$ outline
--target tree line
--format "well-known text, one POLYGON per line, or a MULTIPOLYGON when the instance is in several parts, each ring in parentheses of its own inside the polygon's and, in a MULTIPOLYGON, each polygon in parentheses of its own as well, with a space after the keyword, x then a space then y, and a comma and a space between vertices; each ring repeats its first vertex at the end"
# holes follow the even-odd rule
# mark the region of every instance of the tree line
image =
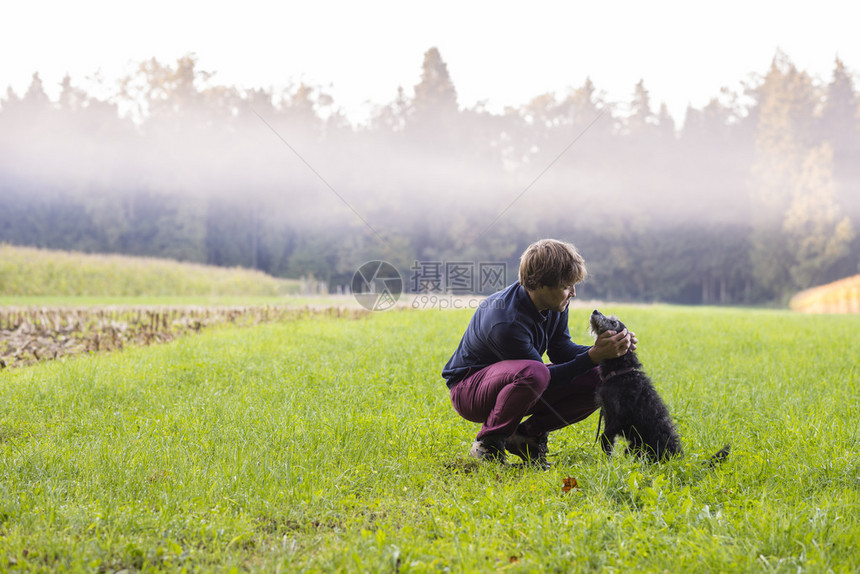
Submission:
POLYGON ((222 86, 189 55, 170 65, 150 59, 117 84, 109 96, 95 96, 64 77, 57 98, 49 98, 37 72, 24 95, 9 88, 0 100, 0 242, 90 252, 154 256, 226 266, 242 266, 285 277, 315 276, 334 288, 349 285, 355 270, 365 262, 383 258, 407 276, 438 262, 505 263, 509 281, 515 280, 518 255, 536 237, 556 237, 574 242, 588 261, 590 276, 579 296, 623 300, 718 304, 784 302, 794 291, 858 273, 860 242, 855 231, 860 220, 860 107, 851 72, 837 58, 831 79, 821 81, 796 68, 787 55, 778 51, 768 69, 736 91, 725 89, 700 110, 689 106, 680 128, 664 106, 652 102, 644 80, 632 87, 630 102, 612 102, 589 80, 563 94, 545 93, 520 106, 493 113, 483 105, 461 106, 442 55, 433 47, 424 54, 420 81, 410 89, 401 88, 364 123, 350 122, 324 88, 299 83, 283 90, 222 86))

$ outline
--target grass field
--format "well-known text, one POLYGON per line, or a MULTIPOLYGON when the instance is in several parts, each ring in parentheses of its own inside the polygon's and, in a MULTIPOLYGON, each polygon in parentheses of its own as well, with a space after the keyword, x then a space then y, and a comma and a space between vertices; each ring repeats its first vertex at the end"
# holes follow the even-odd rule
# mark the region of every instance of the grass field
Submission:
MULTIPOLYGON (((860 568, 860 383, 858 379, 858 316, 813 316, 774 311, 663 307, 606 307, 623 318, 640 339, 639 354, 673 412, 686 446, 686 458, 654 466, 621 456, 607 461, 594 443, 597 416, 550 436, 552 471, 470 465, 465 454, 478 428, 455 415, 439 373, 465 327, 470 311, 395 311, 371 313, 360 319, 313 318, 241 328, 218 328, 164 345, 47 363, 0 372, 0 571, 352 571, 397 572, 478 571, 857 572, 860 568), (701 461, 727 441, 735 448, 726 465, 710 471, 701 461), (565 493, 562 486, 569 477, 579 485, 565 493)), ((573 340, 586 342, 587 308, 571 311, 573 340)))
POLYGON ((159 296, 166 297, 235 297, 242 296, 271 297, 301 293, 300 281, 274 278, 258 271, 236 268, 231 269, 162 259, 113 255, 100 255, 12 246, 0 243, 0 297, 86 298, 159 296))
POLYGON ((357 308, 362 308, 353 295, 312 295, 308 296, 294 295, 271 296, 223 295, 177 296, 173 295, 155 296, 6 296, 0 295, 0 307, 26 307, 45 308, 68 307, 94 307, 115 306, 130 307, 153 306, 201 306, 214 307, 237 306, 267 306, 310 307, 330 307, 335 306, 357 308))

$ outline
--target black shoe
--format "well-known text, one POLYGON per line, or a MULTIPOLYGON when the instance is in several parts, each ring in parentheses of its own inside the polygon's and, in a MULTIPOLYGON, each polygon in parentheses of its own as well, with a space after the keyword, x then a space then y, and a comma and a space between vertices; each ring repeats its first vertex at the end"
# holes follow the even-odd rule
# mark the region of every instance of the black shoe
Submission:
POLYGON ((544 433, 536 437, 531 437, 524 435, 518 431, 506 439, 505 447, 507 451, 519 457, 528 464, 545 470, 549 469, 551 465, 547 460, 548 448, 547 443, 548 433, 544 433))
POLYGON ((487 436, 474 442, 470 450, 470 456, 482 462, 494 462, 503 464, 506 463, 505 442, 505 437, 501 435, 493 436, 487 436))

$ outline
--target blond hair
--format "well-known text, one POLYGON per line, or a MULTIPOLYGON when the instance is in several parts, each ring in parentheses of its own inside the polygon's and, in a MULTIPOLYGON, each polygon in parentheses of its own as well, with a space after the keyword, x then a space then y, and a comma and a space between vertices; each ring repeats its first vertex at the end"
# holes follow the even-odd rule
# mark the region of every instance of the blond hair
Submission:
POLYGON ((571 286, 582 282, 587 275, 584 260, 572 244, 552 239, 542 239, 530 245, 521 255, 519 270, 519 281, 526 289, 535 290, 542 286, 546 286, 554 288, 571 286))

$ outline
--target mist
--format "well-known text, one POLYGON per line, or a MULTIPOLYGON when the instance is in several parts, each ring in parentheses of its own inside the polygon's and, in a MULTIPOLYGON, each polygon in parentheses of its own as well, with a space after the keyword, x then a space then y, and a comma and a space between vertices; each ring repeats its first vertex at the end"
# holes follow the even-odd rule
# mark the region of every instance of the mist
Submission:
POLYGON ((420 83, 403 89, 361 126, 351 123, 323 88, 299 84, 280 92, 219 85, 188 55, 171 64, 147 60, 105 100, 88 95, 67 76, 56 101, 47 97, 38 73, 24 95, 8 90, 0 102, 0 242, 49 248, 164 257, 218 265, 256 268, 278 276, 315 276, 331 286, 348 285, 357 267, 372 259, 390 260, 406 277, 416 262, 505 262, 514 281, 518 256, 535 238, 554 237, 575 243, 587 260, 590 276, 579 297, 724 304, 782 301, 794 291, 857 273, 860 260, 860 109, 851 73, 837 59, 830 81, 814 81, 780 52, 743 94, 720 93, 703 109, 689 108, 682 123, 649 97, 646 78, 631 89, 629 102, 606 102, 591 81, 564 94, 536 94, 532 100, 502 113, 460 106, 442 55, 432 47, 416 65, 422 72, 420 83))

